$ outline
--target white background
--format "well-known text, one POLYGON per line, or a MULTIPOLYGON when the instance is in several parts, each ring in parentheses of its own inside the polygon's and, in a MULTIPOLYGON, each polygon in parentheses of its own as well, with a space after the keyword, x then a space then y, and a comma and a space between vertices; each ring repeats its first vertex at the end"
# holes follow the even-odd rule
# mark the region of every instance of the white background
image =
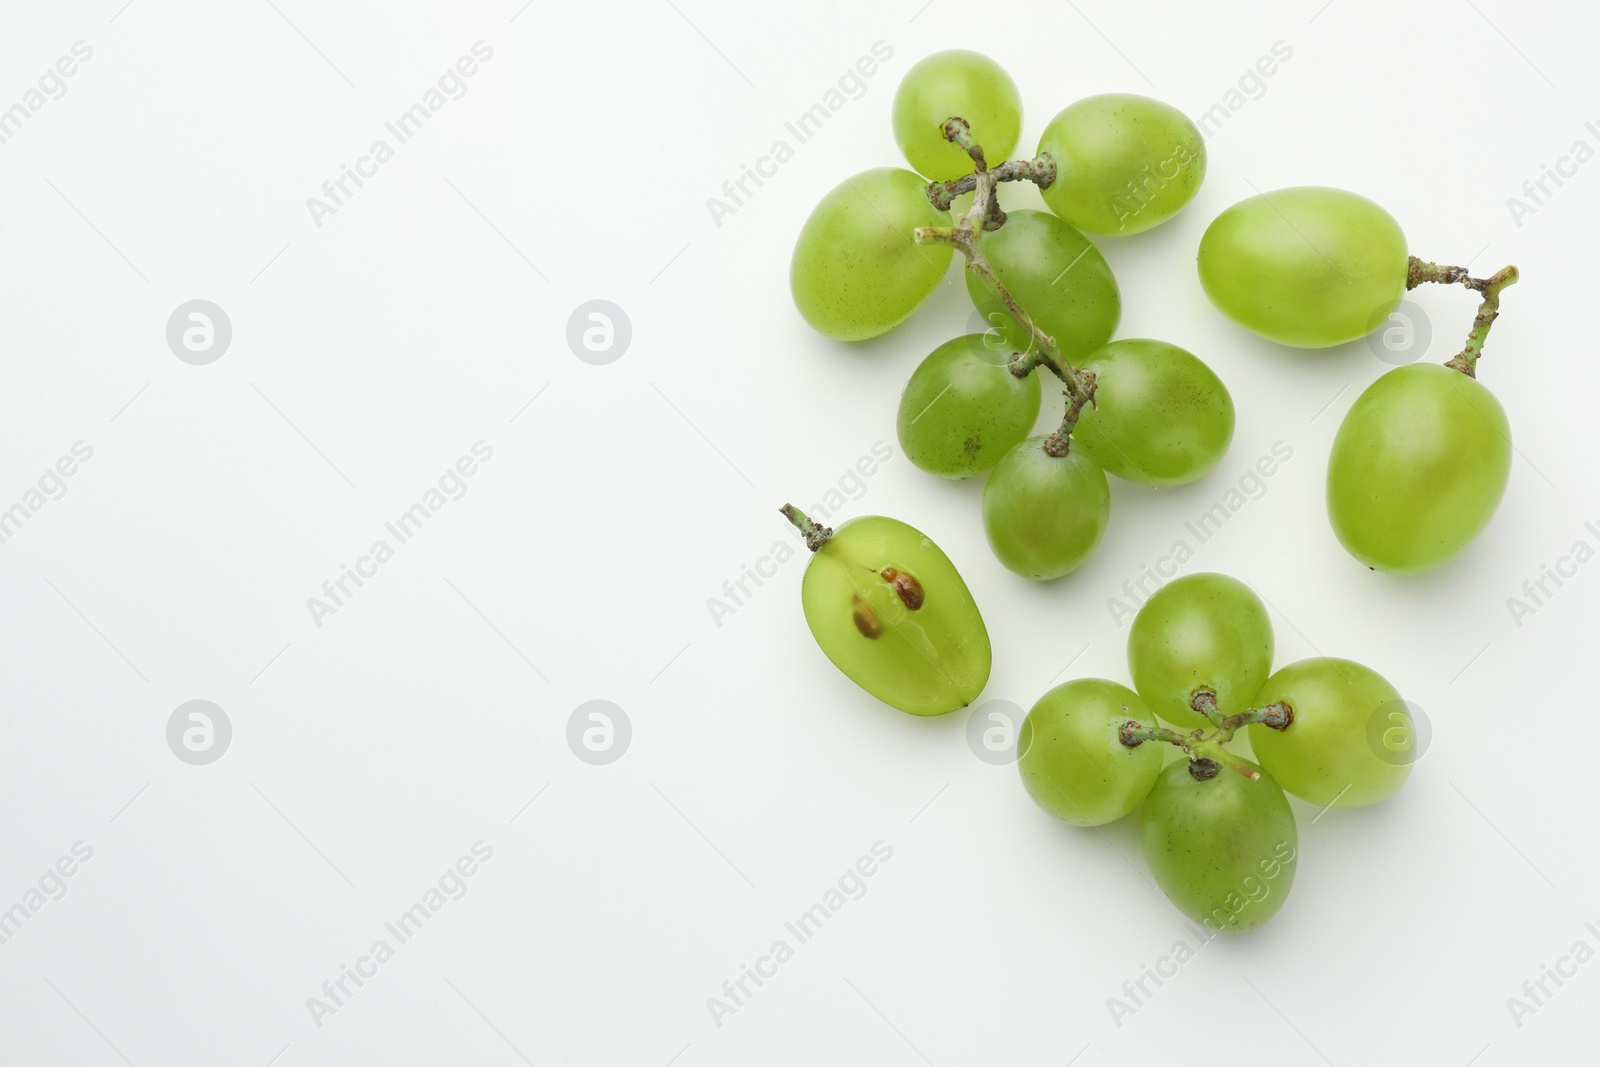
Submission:
MULTIPOLYGON (((0 909, 17 902, 80 839, 94 854, 0 949, 0 1063, 96 1065, 967 1063, 1120 1064, 1180 1053, 1189 1062, 1507 1064, 1587 1061, 1600 964, 1586 965, 1518 1028, 1506 1004, 1600 920, 1593 836, 1592 647, 1600 565, 1580 570, 1519 628, 1506 603, 1600 521, 1593 451, 1592 257, 1600 163, 1589 163, 1518 225, 1505 202, 1582 139, 1599 148, 1593 13, 1574 4, 1304 2, 1207 4, 631 3, 310 4, 302 0, 102 0, 6 7, 0 38, 0 109, 82 39, 94 55, 0 150, 0 509, 12 505, 79 439, 94 455, 1 549, 0 909), (1161 336, 1201 354, 1230 384, 1240 419, 1230 454, 1198 485, 1156 492, 1117 481, 1106 542, 1079 573, 1042 587, 1011 576, 986 550, 976 484, 940 484, 900 457, 892 427, 900 386, 923 354, 971 327, 959 273, 901 331, 857 348, 828 342, 802 324, 786 292, 791 243, 814 202, 850 173, 900 162, 888 126, 894 86, 920 55, 963 44, 999 59, 1023 90, 1026 151, 1055 110, 1097 91, 1147 92, 1199 117, 1280 40, 1294 52, 1211 137, 1205 187, 1177 219, 1134 240, 1100 242, 1124 290, 1120 336, 1161 336), (1056 825, 966 743, 967 712, 924 722, 879 706, 827 665, 802 623, 797 557, 717 625, 707 601, 789 536, 776 506, 817 502, 880 439, 895 451, 840 514, 896 515, 926 531, 955 559, 983 608, 996 651, 988 699, 1028 706, 1056 681, 1092 674, 1125 681, 1124 635, 1106 605, 1279 440, 1294 454, 1187 567, 1246 577, 1273 605, 1280 664, 1321 652, 1373 665, 1430 716, 1434 739, 1402 794, 1373 810, 1300 815, 1302 858, 1291 900, 1267 928, 1207 945, 1120 1027, 1106 1002, 1190 932, 1145 874, 1132 818, 1098 833, 1056 825), (1338 548, 1321 505, 1326 450, 1342 414, 1386 365, 1362 342, 1320 354, 1283 350, 1232 327, 1202 297, 1192 257, 1207 221, 1253 191, 1311 182, 1350 188, 1384 203, 1426 259, 1523 268, 1479 371, 1509 412, 1519 453, 1498 518, 1460 559, 1421 579, 1370 574, 1338 548), (479 439, 495 450, 467 487, 320 628, 306 605, 479 439), (707 1002, 880 839, 894 854, 828 925, 719 1028, 707 1002), (320 228, 305 206, 480 39, 494 50, 466 87, 320 228), (337 1012, 316 1022, 307 1004, 480 839, 494 857, 337 1012), (208 367, 179 361, 164 337, 172 310, 199 297, 227 311, 232 347, 208 367), (191 767, 167 748, 167 718, 188 699, 216 701, 234 728, 221 760, 191 767), (573 309, 598 297, 626 310, 633 341, 614 364, 580 362, 564 340, 573 309), (568 717, 591 698, 625 709, 633 741, 616 763, 592 767, 567 746, 568 717), (893 58, 804 146, 784 130, 880 40, 893 58), (718 227, 705 202, 782 137, 796 155, 718 227)), ((1470 293, 1433 287, 1412 297, 1432 323, 1431 361, 1456 351, 1476 305, 1470 293)))

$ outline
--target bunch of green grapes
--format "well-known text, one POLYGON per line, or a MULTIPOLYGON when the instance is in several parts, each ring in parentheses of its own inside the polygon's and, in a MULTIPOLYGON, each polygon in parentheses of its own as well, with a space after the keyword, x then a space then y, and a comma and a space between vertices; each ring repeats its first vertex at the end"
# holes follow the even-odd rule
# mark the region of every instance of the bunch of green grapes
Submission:
POLYGON ((1061 577, 1078 567, 1099 543, 1109 519, 1110 475, 1153 486, 1178 485, 1201 477, 1218 463, 1232 439, 1235 412, 1228 389, 1204 362, 1178 345, 1151 339, 1112 340, 1121 314, 1120 290, 1108 264, 1084 232, 1124 235, 1144 231, 1170 218, 1193 198, 1205 174, 1205 149, 1197 127, 1173 107, 1146 97, 1117 94, 1089 97, 1062 110, 1045 128, 1034 159, 1005 162, 1021 135, 1021 103, 1014 81, 997 63, 973 51, 953 50, 928 56, 906 73, 893 102, 893 133, 911 169, 880 168, 851 177, 825 196, 800 231, 791 266, 791 290, 802 317, 822 334, 848 342, 876 337, 905 322, 940 285, 957 249, 967 261, 966 291, 974 307, 995 329, 952 339, 936 348, 914 369, 900 400, 896 431, 905 454, 921 469, 955 479, 987 472, 981 515, 991 548, 1006 568, 1039 581, 1061 577), (1050 210, 1001 211, 994 194, 997 182, 1033 180, 1050 210), (1042 403, 1039 368, 1061 379, 1065 401, 1059 430, 1034 434, 1042 403), (970 196, 969 207, 953 219, 952 206, 970 196))
POLYGON ((1140 831, 1144 854, 1156 881, 1181 913, 1218 931, 1243 931, 1266 923, 1284 904, 1297 870, 1298 829, 1286 792, 1323 808, 1367 806, 1391 796, 1408 777, 1416 743, 1410 711, 1393 686, 1370 668, 1344 659, 1313 658, 1270 671, 1275 640, 1264 603, 1247 585, 1226 575, 1205 573, 1182 577, 1163 587, 1141 607, 1128 638, 1128 660, 1133 689, 1102 679, 1077 679, 1050 690, 1031 709, 1019 734, 1019 772, 1028 794, 1048 814, 1077 826, 1102 826, 1141 808, 1140 831), (1246 731, 1256 759, 1251 761, 1230 748, 1246 731), (1149 742, 1169 742, 1183 757, 1163 767, 1163 747, 1149 742))
POLYGON ((1508 418, 1493 394, 1476 380, 1476 363, 1499 308, 1500 291, 1519 280, 1515 266, 1484 279, 1472 278, 1464 267, 1441 267, 1409 255, 1401 227, 1382 207, 1354 193, 1323 187, 1295 187, 1258 195, 1228 208, 1211 223, 1200 244, 1198 264, 1201 283, 1214 305, 1241 326, 1284 345, 1318 349, 1357 340, 1385 325, 1405 291, 1425 282, 1465 285, 1483 298, 1463 351, 1444 364, 1410 364, 1388 371, 1361 394, 1341 424, 1328 461, 1326 500, 1331 526, 1345 550, 1368 567, 1405 575, 1434 569, 1459 554, 1490 522, 1507 487, 1512 449, 1508 418))

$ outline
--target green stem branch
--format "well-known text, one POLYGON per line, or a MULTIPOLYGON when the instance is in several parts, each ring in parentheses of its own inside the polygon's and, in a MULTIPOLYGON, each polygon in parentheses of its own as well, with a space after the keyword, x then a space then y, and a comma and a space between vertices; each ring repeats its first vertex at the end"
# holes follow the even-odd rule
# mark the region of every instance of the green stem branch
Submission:
POLYGON ((817 524, 792 505, 786 503, 779 510, 803 535, 807 549, 815 554, 833 535, 833 529, 817 524))
POLYGON ((1421 260, 1413 256, 1409 261, 1406 287, 1408 291, 1423 283, 1459 284, 1482 295, 1482 299, 1462 351, 1444 365, 1475 379, 1475 367, 1493 323, 1498 316, 1501 291, 1520 280, 1516 266, 1507 266, 1485 279, 1473 278, 1468 272, 1468 268, 1442 265, 1421 260))

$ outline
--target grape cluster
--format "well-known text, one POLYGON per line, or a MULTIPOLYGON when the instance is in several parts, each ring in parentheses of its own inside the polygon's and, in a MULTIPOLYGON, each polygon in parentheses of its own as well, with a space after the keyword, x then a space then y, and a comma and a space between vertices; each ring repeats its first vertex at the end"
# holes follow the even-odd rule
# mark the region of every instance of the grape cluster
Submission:
POLYGON ((1266 608, 1249 586, 1224 574, 1200 573, 1178 579, 1161 588, 1141 609, 1128 636, 1128 663, 1134 689, 1103 679, 1075 679, 1049 691, 1031 708, 1018 736, 1019 772, 1027 792, 1044 812, 1075 826, 1100 826, 1140 809, 1142 849, 1157 883, 1184 915, 1220 930, 1239 931, 1262 925, 1282 907, 1293 881, 1298 859, 1298 830, 1285 791, 1324 808, 1373 804, 1393 794, 1408 777, 1416 739, 1408 707, 1385 678, 1358 662, 1322 657, 1298 661, 1271 673, 1274 639, 1266 608), (1257 763, 1228 748, 1246 730, 1257 763), (1163 768, 1162 745, 1167 741, 1184 755, 1163 768), (1382 746, 1374 743, 1373 723, 1382 724, 1382 746))
POLYGON ((1198 129, 1176 109, 1150 98, 1115 93, 1092 97, 1068 106, 1047 125, 1034 158, 988 167, 987 156, 1006 157, 1016 145, 1023 115, 1016 87, 1004 70, 982 54, 957 50, 932 54, 909 70, 892 108, 895 138, 916 172, 886 167, 852 176, 826 196, 804 224, 790 264, 795 303, 809 324, 830 337, 855 341, 877 336, 904 322, 938 287, 956 250, 968 259, 967 294, 991 330, 949 340, 916 367, 901 397, 896 426, 903 451, 922 470, 956 479, 990 471, 983 493, 983 524, 996 557, 1010 570, 1035 580, 1059 579, 1082 564, 1104 535, 1111 505, 1107 473, 1158 487, 1199 479, 1220 460, 1232 438, 1235 410, 1225 385, 1200 359, 1177 345, 1150 339, 1112 340, 1121 312, 1121 294, 1110 267, 1085 233, 1139 233, 1171 217, 1194 196, 1205 173, 1205 149, 1198 129), (1062 380, 1066 410, 1057 433, 1033 436, 1043 397, 1036 370, 1042 367, 1062 380), (997 182, 1036 182, 1049 210, 1001 210, 995 195, 997 182), (949 211, 966 201, 958 221, 949 211))

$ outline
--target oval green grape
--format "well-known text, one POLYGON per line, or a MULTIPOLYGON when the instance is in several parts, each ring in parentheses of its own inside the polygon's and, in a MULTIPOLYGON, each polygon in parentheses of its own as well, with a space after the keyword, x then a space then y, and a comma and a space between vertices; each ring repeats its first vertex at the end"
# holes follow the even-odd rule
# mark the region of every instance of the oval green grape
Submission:
POLYGON ((961 477, 994 467, 1010 449, 1027 437, 1037 419, 1041 398, 1037 373, 1016 377, 1009 368, 1009 351, 988 344, 988 335, 976 334, 956 338, 938 347, 918 365, 901 396, 896 431, 904 454, 920 469, 944 476, 961 477))
POLYGON ((1327 509, 1332 528, 1344 548, 1367 567, 1399 574, 1416 574, 1436 568, 1458 554, 1486 527, 1498 508, 1509 479, 1512 451, 1509 423, 1503 408, 1486 387, 1456 370, 1438 364, 1412 364, 1389 371, 1362 392, 1342 422, 1331 448, 1327 478, 1327 509))
POLYGON ((1102 347, 1079 366, 1096 377, 1096 404, 1084 408, 1072 435, 1075 447, 1083 449, 1109 473, 1156 487, 1183 484, 1200 478, 1218 463, 1230 445, 1235 423, 1234 405, 1226 386, 1204 362, 1176 345, 1150 339, 1121 339, 1102 347))
POLYGON ((1257 723, 1249 727, 1251 745, 1258 761, 1286 791, 1322 807, 1359 807, 1382 801, 1399 789, 1411 772, 1410 763, 1380 756, 1371 742, 1373 718, 1382 718, 1385 729, 1401 729, 1411 736, 1411 718, 1397 690, 1377 672, 1349 660, 1323 657, 1298 661, 1273 672, 1254 701, 1259 706, 1282 702, 1294 711, 1290 724, 1280 731, 1257 723))
POLYGON ((1141 844, 1148 865, 1165 894, 1185 916, 1220 932, 1238 932, 1258 927, 1272 918, 1285 902, 1294 881, 1298 849, 1297 827, 1284 793, 1268 772, 1255 781, 1225 768, 1204 781, 1190 775, 1188 762, 1180 760, 1163 770, 1146 799, 1141 816, 1141 844))
POLYGON ((987 56, 969 50, 953 49, 925 56, 910 68, 897 89, 892 108, 892 123, 895 140, 912 168, 932 181, 944 181, 973 173, 973 159, 943 136, 943 123, 954 116, 965 119, 975 140, 984 148, 987 163, 993 167, 1008 159, 1015 147, 1021 130, 1022 106, 1017 87, 1005 70, 987 56))
MULTIPOLYGON (((1001 228, 982 236, 981 247, 1002 283, 1019 304, 1056 343, 1064 358, 1075 362, 1108 342, 1120 318, 1120 294, 1112 271, 1097 248, 1076 229, 1049 212, 1022 209, 1010 212, 1001 228)), ((966 282, 969 295, 986 322, 997 324, 1014 351, 1032 350, 1032 336, 1018 325, 976 274, 968 270, 966 282)))
POLYGON ((1018 735, 1018 767, 1024 786, 1038 807, 1056 818, 1076 826, 1098 826, 1120 819, 1134 810, 1147 797, 1161 769, 1163 744, 1148 741, 1131 748, 1119 742, 1120 727, 1131 719, 1151 727, 1155 721, 1136 692, 1111 681, 1086 677, 1052 688, 1031 708, 1018 735))
POLYGON ((1379 205, 1357 194, 1326 187, 1293 187, 1251 197, 1225 210, 1210 224, 1201 241, 1198 257, 1199 278, 1211 302, 1237 324, 1284 345, 1312 348, 1328 347, 1358 339, 1386 321, 1404 293, 1409 261, 1404 235, 1396 221, 1379 205))
POLYGON ((1007 569, 1034 580, 1053 580, 1074 571, 1092 552, 1102 537, 1109 517, 1110 499, 1106 476, 1097 463, 1075 447, 1059 458, 1046 452, 1044 435, 1027 439, 1011 449, 992 472, 984 488, 982 507, 984 528, 994 554, 1007 569))
POLYGON ((1038 154, 1049 153, 1057 163, 1057 179, 1040 193, 1049 209, 1074 226, 1092 233, 1129 235, 1147 230, 1172 217, 1195 196, 1204 178, 1207 157, 1201 132, 1182 112, 1160 101, 1139 95, 1114 93, 1088 97, 1071 104, 1052 119, 1040 139, 1038 154))
POLYGON ((1181 728, 1207 727, 1207 720, 1190 706, 1194 695, 1199 689, 1211 689, 1224 716, 1252 709, 1257 693, 1269 675, 1275 643, 1270 620, 1262 600, 1244 583, 1221 573, 1198 573, 1175 579, 1158 590, 1138 611, 1128 637, 1128 661, 1135 688, 1155 714, 1181 728))
POLYGON ((904 322, 941 283, 955 250, 944 244, 917 245, 912 236, 915 228, 951 225, 950 215, 935 208, 926 196, 926 183, 915 173, 895 168, 877 168, 849 178, 827 194, 809 216, 799 235, 791 262, 790 283, 795 305, 811 327, 837 340, 857 341, 879 336, 904 322))
POLYGON ((967 706, 980 694, 989 677, 992 647, 979 609, 957 570, 941 549, 917 529, 892 518, 869 516, 845 521, 811 558, 802 583, 802 603, 808 625, 822 651, 848 677, 881 701, 913 715, 939 715, 967 706))

